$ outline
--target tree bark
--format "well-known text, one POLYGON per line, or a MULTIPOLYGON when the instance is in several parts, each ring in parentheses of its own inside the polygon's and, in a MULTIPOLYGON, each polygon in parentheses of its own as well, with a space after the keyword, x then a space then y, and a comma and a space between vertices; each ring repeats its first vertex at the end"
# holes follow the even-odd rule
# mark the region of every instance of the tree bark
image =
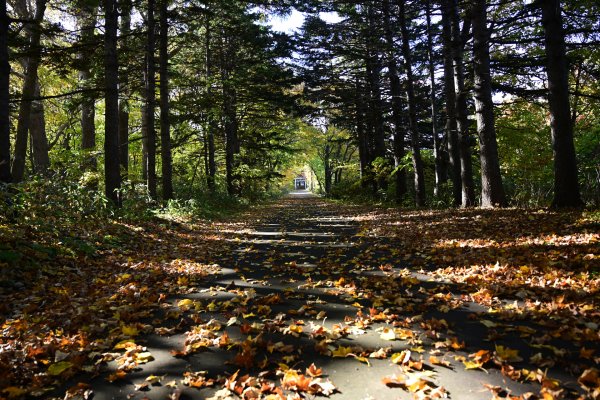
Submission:
POLYGON ((226 183, 229 196, 239 196, 240 190, 237 173, 237 163, 236 156, 240 150, 238 135, 237 106, 237 93, 232 80, 232 67, 234 47, 226 32, 223 31, 221 39, 222 43, 221 60, 221 78, 223 94, 223 125, 225 138, 226 183))
POLYGON ((331 147, 328 142, 325 146, 323 160, 324 164, 325 184, 325 192, 326 196, 330 196, 332 187, 332 177, 331 154, 331 147))
POLYGON ((49 146, 47 138, 45 123, 45 117, 43 100, 39 99, 41 94, 40 90, 39 79, 36 85, 34 97, 37 98, 32 103, 30 132, 33 163, 35 173, 45 174, 50 166, 49 150, 49 146))
POLYGON ((146 81, 145 85, 146 99, 146 112, 145 117, 147 129, 146 142, 147 155, 146 160, 147 185, 150 198, 153 200, 157 199, 156 153, 155 107, 156 105, 155 82, 155 20, 154 16, 155 0, 148 0, 147 21, 146 74, 146 81))
POLYGON ((445 130, 447 142, 450 168, 450 175, 453 185, 453 202, 456 207, 460 206, 462 199, 462 185, 459 144, 457 128, 456 101, 456 92, 454 80, 454 76, 452 50, 452 30, 450 18, 451 0, 442 0, 442 30, 444 65, 444 77, 446 116, 445 130))
POLYGON ((121 203, 120 198, 121 177, 120 173, 119 150, 119 106, 117 40, 118 18, 117 4, 115 0, 104 0, 105 22, 104 55, 105 90, 105 125, 104 148, 105 186, 106 197, 112 202, 114 207, 120 207, 121 203))
POLYGON ((224 86, 224 100, 223 109, 224 125, 226 148, 226 172, 227 190, 229 195, 234 196, 239 195, 239 184, 236 180, 237 171, 236 154, 239 153, 239 144, 237 132, 238 128, 237 124, 236 105, 236 92, 229 79, 229 73, 227 70, 223 76, 224 86))
POLYGON ((7 11, 6 1, 0 1, 0 183, 10 183, 12 180, 10 168, 11 149, 10 136, 9 93, 9 79, 11 68, 8 59, 8 27, 9 23, 7 11))
MULTIPOLYGON (((142 139, 141 137, 142 157, 142 175, 141 177, 143 182, 148 182, 148 173, 147 169, 148 165, 148 130, 146 114, 146 105, 145 92, 143 95, 144 98, 141 107, 141 131, 142 139)), ((145 84, 146 80, 144 76, 144 80, 143 84, 145 84)))
POLYGON ((159 54, 160 95, 160 113, 161 159, 163 199, 166 201, 173 199, 172 166, 171 142, 170 133, 170 121, 169 116, 170 112, 169 91, 169 83, 168 64, 169 60, 168 47, 168 0, 160 0, 160 8, 159 17, 160 21, 159 54))
POLYGON ((365 187, 368 185, 369 173, 370 157, 369 140, 367 131, 365 125, 365 110, 363 98, 363 87, 358 76, 355 79, 355 92, 354 97, 355 101, 355 120, 359 153, 361 186, 365 187))
POLYGON ((435 174, 434 195, 436 198, 439 194, 440 185, 446 181, 446 174, 443 168, 444 163, 442 157, 442 153, 439 139, 437 122, 438 118, 438 112, 436 102, 435 61, 434 63, 433 42, 433 36, 431 20, 431 7, 430 0, 426 0, 426 15, 428 64, 430 83, 430 95, 431 109, 433 146, 435 169, 435 174))
POLYGON ((474 98, 480 151, 481 171, 481 183, 482 187, 481 202, 482 207, 506 206, 506 199, 502 183, 496 136, 494 110, 491 81, 489 45, 490 36, 487 25, 487 7, 486 0, 473 0, 472 5, 472 24, 474 41, 473 48, 474 82, 474 98))
POLYGON ((396 59, 394 39, 394 32, 392 28, 391 20, 390 5, 389 0, 384 0, 383 5, 384 21, 388 63, 388 74, 390 82, 390 86, 392 111, 392 119, 394 127, 394 149, 395 167, 398 168, 395 174, 396 185, 395 198, 396 203, 400 203, 407 192, 406 179, 406 173, 404 169, 399 167, 405 155, 405 137, 403 117, 402 90, 401 84, 398 72, 398 67, 396 59))
POLYGON ((408 101, 409 125, 412 153, 412 160, 414 172, 415 203, 417 207, 421 207, 425 205, 425 187, 423 165, 421 157, 416 106, 416 98, 414 86, 414 78, 412 68, 412 58, 409 35, 406 18, 404 0, 399 0, 399 20, 401 29, 402 41, 401 45, 403 56, 405 73, 407 78, 406 85, 408 101))
POLYGON ((12 166, 12 181, 17 182, 22 181, 24 177, 28 138, 31 121, 31 114, 34 96, 37 83, 37 73, 40 60, 40 53, 41 25, 45 12, 46 6, 46 0, 36 0, 36 7, 33 24, 31 24, 28 50, 29 54, 25 62, 26 68, 21 101, 19 109, 14 155, 12 166))
MULTIPOLYGON (((211 106, 207 113, 208 118, 207 125, 207 137, 206 144, 207 166, 206 170, 207 186, 211 192, 215 192, 216 163, 215 160, 215 143, 214 136, 217 129, 216 124, 216 120, 211 106)), ((212 98, 213 62, 212 64, 211 44, 211 27, 209 14, 207 13, 205 23, 205 68, 207 87, 207 95, 212 98)))
MULTIPOLYGON (((129 95, 130 97, 129 80, 128 63, 122 62, 122 66, 120 76, 120 81, 121 97, 119 103, 119 156, 121 176, 123 180, 128 180, 129 158, 129 95)), ((121 0, 121 15, 120 28, 122 37, 121 40, 121 54, 123 62, 123 53, 126 53, 130 44, 129 36, 131 31, 131 13, 132 7, 131 0, 121 0)))
POLYGON ((539 6, 542 12, 542 24, 544 31, 545 49, 547 61, 547 74, 549 94, 548 99, 550 108, 552 144, 554 156, 554 198, 551 206, 557 208, 579 207, 583 206, 579 188, 577 163, 573 137, 573 126, 571 122, 571 117, 569 97, 568 68, 560 0, 539 0, 539 6))
POLYGON ((459 151, 461 168, 461 180, 462 186, 461 207, 470 207, 475 205, 475 196, 470 145, 469 140, 469 127, 467 101, 467 91, 465 86, 463 54, 464 56, 464 47, 461 35, 460 24, 460 19, 457 0, 450 0, 451 5, 450 12, 452 43, 453 66, 456 96, 456 111, 459 151))
POLYGON ((370 93, 369 100, 369 113, 374 135, 373 158, 385 158, 386 154, 385 139, 385 134, 381 93, 381 68, 377 43, 375 24, 375 15, 373 7, 370 3, 367 7, 367 13, 369 28, 369 33, 367 37, 367 59, 366 59, 370 93))
POLYGON ((79 88, 85 91, 82 96, 81 105, 81 121, 80 119, 82 137, 81 142, 81 147, 84 152, 85 159, 83 169, 97 170, 97 162, 96 157, 93 153, 96 149, 95 114, 95 96, 91 90, 93 87, 93 75, 91 69, 91 61, 89 54, 93 46, 94 33, 96 26, 96 7, 91 7, 83 1, 78 5, 81 10, 77 17, 77 25, 81 32, 81 43, 82 49, 77 56, 79 65, 79 88))

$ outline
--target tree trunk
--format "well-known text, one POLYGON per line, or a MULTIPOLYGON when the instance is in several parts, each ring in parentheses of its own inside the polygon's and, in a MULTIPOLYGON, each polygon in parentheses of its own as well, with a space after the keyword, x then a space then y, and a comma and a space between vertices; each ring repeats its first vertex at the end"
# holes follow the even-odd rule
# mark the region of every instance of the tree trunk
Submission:
POLYGON ((369 88, 370 92, 369 101, 369 113, 374 135, 373 158, 385 158, 386 154, 385 139, 385 133, 381 92, 381 67, 379 57, 379 52, 377 46, 378 39, 376 35, 374 7, 368 4, 367 8, 369 29, 369 34, 367 38, 367 73, 369 81, 369 88))
MULTIPOLYGON (((207 110, 208 119, 207 124, 207 141, 206 139, 207 166, 206 171, 207 185, 210 191, 215 192, 215 186, 216 166, 215 157, 215 144, 214 135, 217 128, 213 109, 207 110)), ((209 14, 208 16, 207 14, 205 24, 205 68, 207 87, 207 94, 210 99, 212 96, 212 88, 213 70, 211 48, 210 44, 211 40, 211 30, 209 14)))
MULTIPOLYGON (((389 0, 384 0, 383 5, 385 33, 388 63, 388 74, 390 82, 391 99, 392 107, 392 119, 394 127, 394 149, 395 167, 398 168, 405 155, 404 143, 405 139, 404 125, 403 120, 402 89, 396 59, 394 39, 394 33, 392 29, 389 0)), ((404 169, 400 168, 395 173, 396 186, 395 197, 396 202, 400 203, 407 192, 406 179, 406 173, 404 169)))
POLYGON ((162 175, 163 199, 167 201, 173 198, 172 169, 172 162, 169 113, 170 113, 169 92, 169 86, 168 63, 169 59, 168 50, 168 0, 160 0, 160 30, 159 53, 160 95, 160 109, 161 161, 162 175))
POLYGON ((412 155, 414 174, 415 202, 417 207, 421 207, 425 205, 425 187, 423 165, 420 152, 420 144, 417 120, 416 101, 416 97, 414 87, 414 78, 412 68, 412 58, 409 35, 406 20, 404 0, 399 0, 399 20, 401 29, 402 41, 402 50, 404 62, 405 73, 407 78, 406 85, 408 101, 409 121, 409 127, 411 139, 412 155))
POLYGON ((37 83, 37 72, 40 60, 40 53, 41 23, 45 14, 46 4, 46 0, 36 0, 36 7, 33 24, 31 24, 28 50, 29 52, 26 63, 26 68, 21 100, 18 117, 14 156, 12 167, 12 181, 17 182, 22 181, 24 175, 29 131, 31 123, 31 114, 34 96, 37 83))
POLYGON ((331 194, 332 182, 331 154, 331 147, 329 143, 325 145, 323 161, 324 163, 325 185, 325 193, 327 197, 331 194))
MULTIPOLYGON (((119 157, 121 174, 123 180, 128 180, 129 158, 129 95, 130 97, 129 81, 128 62, 122 62, 120 78, 121 98, 119 102, 119 157)), ((129 37, 131 30, 131 11, 132 7, 131 0, 121 0, 121 19, 120 28, 122 37, 121 40, 121 54, 126 53, 130 45, 129 37)), ((125 60, 128 56, 125 54, 125 60)))
POLYGON ((117 42, 118 14, 116 0, 104 0, 105 22, 104 55, 105 89, 105 125, 104 148, 105 186, 105 192, 107 197, 116 207, 120 207, 120 193, 121 181, 119 157, 119 107, 117 42))
POLYGON ((487 7, 486 0, 473 0, 472 5, 472 24, 474 40, 473 47, 474 81, 474 96, 478 134, 480 149, 482 197, 481 202, 482 207, 506 206, 506 199, 502 183, 498 153, 495 127, 494 106, 492 98, 489 45, 489 32, 487 26, 487 7))
MULTIPOLYGON (((145 94, 142 96, 144 97, 143 102, 141 106, 141 131, 142 139, 141 137, 142 157, 142 175, 141 177, 143 182, 148 182, 148 169, 147 171, 148 163, 148 128, 146 114, 147 114, 146 107, 146 103, 145 94)), ((146 81, 144 77, 144 85, 146 81)))
POLYGON ((363 88, 359 77, 356 77, 355 88, 355 121, 357 133, 357 139, 359 152, 361 185, 365 188, 368 184, 370 171, 369 169, 371 159, 370 154, 368 132, 365 126, 365 110, 363 98, 363 88))
POLYGON ((579 188, 577 163, 573 137, 573 126, 571 122, 568 80, 568 66, 560 3, 560 0, 540 0, 539 5, 542 12, 542 24, 544 29, 545 47, 547 62, 547 73, 549 93, 549 104, 551 120, 552 145, 554 156, 554 198, 551 206, 556 208, 579 207, 583 206, 579 188))
POLYGON ((459 151, 461 168, 462 196, 461 207, 470 207, 475 205, 475 196, 470 145, 469 140, 469 127, 467 101, 467 91, 465 87, 463 53, 464 46, 461 38, 460 19, 457 0, 451 0, 450 18, 451 22, 452 47, 453 63, 456 98, 456 111, 459 151))
POLYGON ((452 31, 450 19, 451 0, 443 0, 442 5, 442 30, 444 65, 444 81, 446 105, 446 119, 445 128, 448 150, 450 169, 450 175, 453 185, 453 200, 454 206, 460 206, 462 199, 462 187, 460 157, 459 144, 457 128, 456 101, 456 94, 454 78, 452 51, 452 31))
POLYGON ((426 5, 427 43, 428 61, 430 84, 430 95, 432 126, 433 146, 435 169, 435 178, 434 195, 435 197, 439 196, 440 185, 446 181, 446 174, 443 168, 444 163, 442 157, 443 152, 441 150, 438 133, 438 128, 437 124, 438 116, 436 101, 435 63, 434 61, 433 44, 433 36, 431 22, 431 7, 430 0, 426 0, 426 5))
POLYGON ((85 154, 85 159, 83 169, 90 169, 95 171, 97 168, 97 162, 96 157, 93 153, 96 149, 95 114, 95 95, 92 91, 93 87, 93 75, 91 69, 91 60, 89 56, 91 49, 95 46, 93 43, 97 17, 96 16, 97 8, 86 5, 84 1, 79 6, 81 10, 77 17, 77 25, 81 32, 81 43, 82 49, 77 56, 79 68, 79 87, 84 91, 81 102, 81 121, 80 119, 82 137, 81 142, 81 147, 85 154))
POLYGON ((12 180, 10 168, 10 130, 9 107, 9 79, 11 67, 8 61, 8 26, 9 22, 7 12, 6 1, 0 1, 0 183, 10 183, 12 180))
POLYGON ((147 143, 146 147, 147 151, 147 157, 146 159, 147 165, 146 169, 147 173, 147 185, 150 198, 153 200, 157 199, 156 153, 155 109, 156 102, 155 85, 155 20, 154 16, 155 0, 148 0, 147 25, 146 70, 146 112, 145 116, 147 128, 147 143))
POLYGON ((224 103, 223 107, 224 125, 226 148, 226 172, 227 190, 229 195, 234 196, 239 195, 239 185, 236 181, 237 168, 236 155, 239 151, 239 145, 237 133, 236 96, 236 92, 229 81, 228 71, 224 74, 224 103))
POLYGON ((237 108, 237 95, 236 90, 231 79, 233 54, 233 45, 228 37, 226 32, 222 32, 221 69, 221 79, 223 91, 223 125, 225 136, 225 141, 226 181, 228 194, 231 196, 236 196, 240 194, 240 189, 237 174, 237 167, 236 156, 239 152, 240 148, 238 137, 237 108))
POLYGON ((30 133, 34 172, 45 174, 50 166, 49 151, 49 146, 46 133, 44 108, 43 101, 39 99, 41 95, 39 81, 36 85, 34 97, 37 98, 32 103, 30 133))

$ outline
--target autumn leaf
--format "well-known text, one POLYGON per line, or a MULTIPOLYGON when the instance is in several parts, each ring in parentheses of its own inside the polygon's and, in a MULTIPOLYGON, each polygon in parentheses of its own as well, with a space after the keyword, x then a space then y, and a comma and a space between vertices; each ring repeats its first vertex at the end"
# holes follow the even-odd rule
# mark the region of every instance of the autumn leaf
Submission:
POLYGON ((587 391, 594 390, 596 391, 600 390, 600 373, 598 369, 594 368, 590 368, 585 370, 578 379, 578 383, 584 387, 587 391))
POLYGON ((71 362, 66 361, 62 361, 57 363, 56 363, 49 366, 48 370, 48 374, 50 375, 57 376, 61 374, 74 366, 71 362))
POLYGON ((429 362, 434 365, 438 365, 443 366, 447 368, 452 368, 452 366, 450 362, 446 360, 444 360, 434 356, 430 356, 429 358, 429 362))
POLYGON ((404 376, 398 376, 394 374, 394 375, 383 377, 382 382, 387 386, 393 388, 407 388, 406 383, 406 377, 404 376))
POLYGON ((411 358, 411 351, 409 350, 405 350, 399 353, 395 353, 391 355, 391 359, 392 363, 400 365, 407 365, 411 358))
POLYGON ((5 388, 0 392, 7 394, 5 395, 7 395, 9 399, 15 399, 20 398, 29 392, 28 391, 28 390, 18 387, 14 386, 10 386, 5 388))
POLYGON ((123 380, 127 375, 127 373, 126 372, 122 370, 119 370, 111 374, 107 377, 107 381, 112 383, 118 380, 123 380))
POLYGON ((394 330, 390 328, 383 328, 380 335, 380 338, 384 340, 391 341, 395 340, 396 339, 396 335, 394 330))
POLYGON ((137 336, 139 333, 139 332, 138 328, 134 325, 121 325, 121 332, 123 332, 123 335, 133 337, 133 336, 137 336))
POLYGON ((321 368, 317 368, 314 363, 310 363, 312 364, 306 369, 306 374, 314 378, 315 377, 319 377, 321 376, 323 372, 321 368))
POLYGON ((518 350, 511 349, 507 347, 505 347, 501 345, 496 345, 495 347, 496 351, 496 355, 503 361, 508 361, 517 362, 522 361, 522 358, 518 356, 518 350))
POLYGON ((154 375, 150 375, 144 380, 147 382, 153 385, 159 384, 164 377, 154 375))
POLYGON ((353 351, 351 347, 339 346, 338 347, 338 348, 332 351, 332 356, 335 357, 342 357, 342 358, 346 357, 351 354, 352 354, 352 350, 353 351))

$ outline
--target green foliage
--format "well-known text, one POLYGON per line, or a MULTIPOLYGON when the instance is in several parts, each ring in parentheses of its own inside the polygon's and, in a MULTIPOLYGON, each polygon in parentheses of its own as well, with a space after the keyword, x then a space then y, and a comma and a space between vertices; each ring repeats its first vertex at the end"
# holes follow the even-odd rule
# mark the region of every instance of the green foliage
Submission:
POLYGON ((550 145, 551 141, 549 127, 547 121, 547 113, 544 107, 529 102, 516 102, 503 107, 502 113, 497 120, 497 131, 499 151, 502 172, 507 195, 513 205, 520 206, 533 207, 550 203, 553 193, 552 151, 550 145))
POLYGON ((207 191, 205 192, 196 192, 193 197, 184 200, 180 199, 170 200, 165 209, 158 211, 157 215, 168 218, 179 218, 183 217, 193 219, 221 219, 235 214, 246 208, 248 204, 245 200, 230 196, 222 192, 211 193, 207 191))
POLYGON ((580 124, 579 129, 576 129, 575 147, 578 158, 580 182, 583 200, 590 206, 598 208, 600 205, 600 161, 600 126, 600 122, 595 121, 596 123, 587 125, 580 124))

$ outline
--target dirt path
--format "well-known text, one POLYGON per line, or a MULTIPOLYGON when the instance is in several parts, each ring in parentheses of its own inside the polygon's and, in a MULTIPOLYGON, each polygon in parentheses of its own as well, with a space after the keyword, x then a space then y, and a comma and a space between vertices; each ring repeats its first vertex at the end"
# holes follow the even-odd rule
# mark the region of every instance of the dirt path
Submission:
MULTIPOLYGON (((377 215, 359 208, 340 207, 300 192, 268 207, 246 225, 225 233, 226 249, 217 261, 220 271, 201 285, 191 285, 187 294, 164 302, 158 315, 148 319, 155 333, 133 337, 115 351, 115 358, 124 351, 151 353, 133 371, 121 376, 117 373, 118 361, 110 361, 106 372, 91 382, 95 400, 122 399, 210 398, 227 398, 222 386, 253 399, 252 393, 277 394, 283 380, 287 395, 297 393, 309 399, 319 392, 327 394, 335 386, 331 399, 398 399, 447 397, 464 400, 493 398, 493 390, 502 394, 505 389, 516 396, 529 392, 539 393, 540 383, 518 383, 499 372, 501 365, 537 368, 518 360, 529 351, 522 337, 533 334, 527 322, 515 319, 513 333, 501 341, 494 341, 490 329, 508 324, 492 313, 486 315, 488 307, 461 298, 466 289, 454 282, 433 278, 424 271, 410 269, 414 254, 408 254, 384 237, 368 237, 363 228, 364 221, 377 227, 377 215), (312 364, 323 371, 320 378, 308 377, 306 370, 312 364), (381 381, 387 377, 388 386, 381 381)), ((555 368, 552 375, 571 385, 577 380, 555 368)))

